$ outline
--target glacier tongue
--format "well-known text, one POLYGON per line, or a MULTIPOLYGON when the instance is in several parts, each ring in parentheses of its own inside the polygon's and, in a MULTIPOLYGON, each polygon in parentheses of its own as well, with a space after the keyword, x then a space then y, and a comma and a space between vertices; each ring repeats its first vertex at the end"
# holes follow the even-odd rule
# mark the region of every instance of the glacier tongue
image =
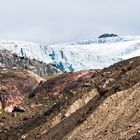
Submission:
POLYGON ((22 41, 0 41, 0 49, 6 49, 23 57, 28 57, 32 59, 36 59, 40 61, 42 61, 46 63, 51 63, 63 71, 67 71, 68 72, 84 70, 91 69, 100 69, 108 66, 125 59, 140 55, 140 37, 126 36, 128 37, 116 37, 104 39, 100 42, 98 39, 90 41, 91 40, 85 42, 85 41, 79 43, 77 42, 46 46, 35 43, 26 42, 22 41))

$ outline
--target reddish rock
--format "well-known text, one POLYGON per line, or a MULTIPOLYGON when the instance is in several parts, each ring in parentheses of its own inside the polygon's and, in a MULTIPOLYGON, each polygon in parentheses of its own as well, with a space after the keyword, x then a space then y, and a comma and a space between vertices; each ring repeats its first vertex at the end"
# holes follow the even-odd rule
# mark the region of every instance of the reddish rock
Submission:
POLYGON ((91 79, 91 77, 94 77, 97 71, 98 70, 91 70, 87 71, 84 71, 72 73, 65 73, 59 76, 45 82, 39 85, 35 90, 33 94, 35 94, 37 96, 45 96, 56 97, 60 95, 66 90, 72 89, 76 87, 77 86, 83 85, 91 79))
POLYGON ((27 98, 32 91, 38 84, 42 78, 41 78, 35 74, 31 73, 33 72, 23 71, 7 71, 9 72, 1 73, 0 74, 0 80, 1 78, 0 86, 0 108, 5 108, 3 109, 7 112, 12 112, 15 106, 19 105, 24 99, 25 97, 27 98))

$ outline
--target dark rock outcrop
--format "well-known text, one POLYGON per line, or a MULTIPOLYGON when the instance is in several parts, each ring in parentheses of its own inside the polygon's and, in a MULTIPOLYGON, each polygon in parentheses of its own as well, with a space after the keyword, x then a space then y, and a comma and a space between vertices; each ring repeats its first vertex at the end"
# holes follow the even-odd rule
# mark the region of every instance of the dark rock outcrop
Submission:
POLYGON ((37 60, 27 58, 23 57, 20 57, 15 54, 13 54, 10 52, 6 50, 0 50, 0 69, 5 70, 9 69, 20 70, 18 69, 22 70, 24 69, 32 71, 37 74, 41 76, 53 75, 54 74, 60 73, 60 71, 56 68, 50 64, 48 64, 41 62, 37 60))
POLYGON ((107 34, 104 34, 98 37, 99 38, 105 38, 111 37, 115 37, 119 36, 115 34, 111 34, 105 33, 107 34))

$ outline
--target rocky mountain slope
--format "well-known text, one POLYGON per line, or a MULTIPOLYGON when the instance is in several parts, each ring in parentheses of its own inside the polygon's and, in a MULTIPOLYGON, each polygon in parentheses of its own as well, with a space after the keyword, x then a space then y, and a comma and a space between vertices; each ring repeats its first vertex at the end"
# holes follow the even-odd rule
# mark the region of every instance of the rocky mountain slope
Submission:
POLYGON ((43 79, 37 75, 30 71, 25 71, 15 70, 17 71, 11 70, 7 70, 9 71, 3 72, 1 70, 0 75, 0 108, 1 112, 2 110, 6 112, 12 112, 14 108, 15 107, 22 103, 22 101, 26 98, 31 94, 33 89, 40 83, 38 82, 45 80, 43 79))
POLYGON ((65 43, 61 44, 51 45, 47 45, 35 43, 20 41, 0 41, 0 50, 4 50, 4 49, 8 50, 12 53, 14 53, 18 56, 37 60, 41 61, 47 64, 51 64, 58 68, 59 69, 64 72, 71 72, 84 70, 95 69, 101 69, 109 66, 117 62, 130 58, 137 56, 139 56, 140 52, 140 36, 119 36, 112 34, 105 34, 98 37, 100 38, 94 39, 81 41, 65 43))
POLYGON ((43 76, 52 75, 59 73, 60 73, 60 70, 59 70, 55 67, 50 64, 47 64, 42 62, 38 60, 32 59, 25 57, 21 57, 14 53, 14 54, 7 50, 0 50, 0 68, 1 70, 5 70, 5 71, 10 69, 13 70, 13 69, 16 70, 24 70, 24 69, 32 71, 37 74, 43 77, 43 76))
POLYGON ((25 139, 30 140, 34 139, 51 140, 59 140, 61 139, 66 140, 85 139, 94 140, 92 139, 99 140, 105 139, 107 140, 111 139, 118 140, 127 140, 140 139, 140 73, 140 57, 137 57, 124 61, 118 63, 102 70, 96 70, 84 71, 73 73, 65 73, 59 76, 57 76, 45 82, 41 82, 32 92, 29 97, 24 100, 22 105, 25 109, 21 117, 20 112, 14 120, 19 120, 15 123, 12 122, 9 124, 6 123, 7 118, 13 119, 8 113, 6 117, 1 115, 1 125, 0 139, 5 140, 25 139))

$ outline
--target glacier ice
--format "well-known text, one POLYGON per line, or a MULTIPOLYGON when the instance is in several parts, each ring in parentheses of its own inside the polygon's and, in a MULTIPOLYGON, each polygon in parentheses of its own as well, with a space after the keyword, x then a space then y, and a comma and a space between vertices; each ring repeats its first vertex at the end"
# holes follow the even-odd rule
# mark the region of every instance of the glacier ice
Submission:
POLYGON ((32 59, 36 59, 40 61, 42 61, 46 63, 50 63, 54 65, 58 68, 63 71, 70 72, 83 70, 92 69, 101 69, 108 66, 120 61, 126 59, 136 56, 140 56, 140 36, 126 36, 122 37, 113 37, 97 39, 81 41, 65 43, 62 44, 50 45, 47 46, 36 43, 21 41, 16 41, 4 40, 0 41, 0 49, 6 49, 22 57, 28 57, 32 59))

